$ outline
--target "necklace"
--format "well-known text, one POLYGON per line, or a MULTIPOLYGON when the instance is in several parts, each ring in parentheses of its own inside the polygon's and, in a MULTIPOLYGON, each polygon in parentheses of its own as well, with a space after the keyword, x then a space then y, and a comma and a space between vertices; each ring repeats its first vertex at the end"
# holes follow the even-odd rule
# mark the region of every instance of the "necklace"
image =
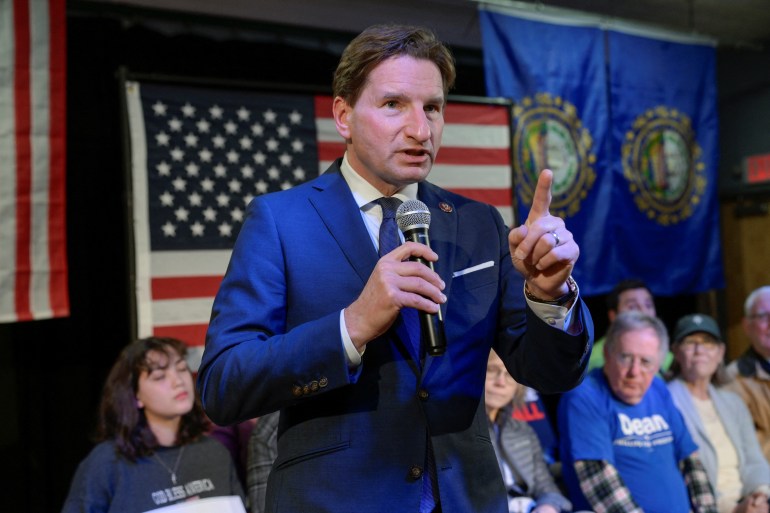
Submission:
POLYGON ((173 486, 177 484, 177 472, 184 450, 185 446, 182 446, 179 451, 176 461, 174 465, 173 470, 167 466, 165 462, 160 458, 157 452, 153 452, 153 455, 157 460, 167 471, 170 475, 173 486))

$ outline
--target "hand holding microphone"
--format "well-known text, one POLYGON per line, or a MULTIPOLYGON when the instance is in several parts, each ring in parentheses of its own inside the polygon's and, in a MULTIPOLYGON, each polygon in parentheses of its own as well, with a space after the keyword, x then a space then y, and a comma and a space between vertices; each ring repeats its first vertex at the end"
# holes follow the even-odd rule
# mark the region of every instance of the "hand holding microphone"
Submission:
MULTIPOLYGON (((420 243, 430 247, 428 231, 431 219, 430 211, 424 203, 418 200, 407 200, 399 206, 396 215, 396 219, 399 229, 403 232, 405 240, 420 243)), ((421 334, 427 353, 432 356, 438 356, 444 354, 446 347, 446 342, 444 330, 443 316, 439 307, 437 314, 431 314, 423 311, 419 312, 420 316, 421 334)), ((419 262, 434 270, 433 263, 420 257, 414 257, 410 260, 419 262)))

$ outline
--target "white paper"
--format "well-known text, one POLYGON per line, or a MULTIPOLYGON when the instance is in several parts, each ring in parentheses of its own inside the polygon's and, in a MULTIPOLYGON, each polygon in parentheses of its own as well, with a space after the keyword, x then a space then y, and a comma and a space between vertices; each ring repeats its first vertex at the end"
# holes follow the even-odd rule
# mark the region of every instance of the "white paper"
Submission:
POLYGON ((243 513, 247 513, 240 496, 220 496, 193 500, 151 510, 144 513, 243 513))

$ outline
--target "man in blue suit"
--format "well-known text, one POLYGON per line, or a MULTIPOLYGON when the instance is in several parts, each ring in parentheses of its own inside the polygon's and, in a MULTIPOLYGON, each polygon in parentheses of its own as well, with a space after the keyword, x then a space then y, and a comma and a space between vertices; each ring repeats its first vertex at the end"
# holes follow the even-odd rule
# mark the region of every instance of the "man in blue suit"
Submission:
POLYGON ((509 232, 495 208, 446 191, 425 181, 440 146, 446 95, 456 76, 452 56, 430 31, 414 27, 375 25, 356 37, 344 52, 335 75, 333 110, 338 132, 346 140, 346 153, 319 178, 287 191, 259 197, 252 202, 215 302, 198 378, 205 409, 216 424, 228 424, 280 410, 278 454, 269 479, 265 508, 269 512, 441 512, 446 513, 507 512, 505 491, 488 433, 483 397, 488 353, 493 346, 517 381, 547 393, 566 391, 582 380, 593 339, 591 318, 570 275, 580 250, 562 220, 549 214, 551 172, 542 172, 527 222, 509 232), (425 202, 431 212, 430 246, 407 241, 380 256, 380 230, 392 222, 385 197, 425 202), (445 321, 446 353, 427 357, 414 339, 413 319, 417 311, 436 313, 440 309, 445 321), (435 270, 412 260, 416 256, 434 263, 435 270))

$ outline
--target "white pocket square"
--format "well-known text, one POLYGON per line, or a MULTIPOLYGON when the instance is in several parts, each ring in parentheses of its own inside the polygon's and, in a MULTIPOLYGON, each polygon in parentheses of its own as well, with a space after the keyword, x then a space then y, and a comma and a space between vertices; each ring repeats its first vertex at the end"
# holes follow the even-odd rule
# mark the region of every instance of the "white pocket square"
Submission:
POLYGON ((452 276, 454 278, 467 274, 494 266, 494 261, 489 261, 458 271, 454 272, 452 276))

